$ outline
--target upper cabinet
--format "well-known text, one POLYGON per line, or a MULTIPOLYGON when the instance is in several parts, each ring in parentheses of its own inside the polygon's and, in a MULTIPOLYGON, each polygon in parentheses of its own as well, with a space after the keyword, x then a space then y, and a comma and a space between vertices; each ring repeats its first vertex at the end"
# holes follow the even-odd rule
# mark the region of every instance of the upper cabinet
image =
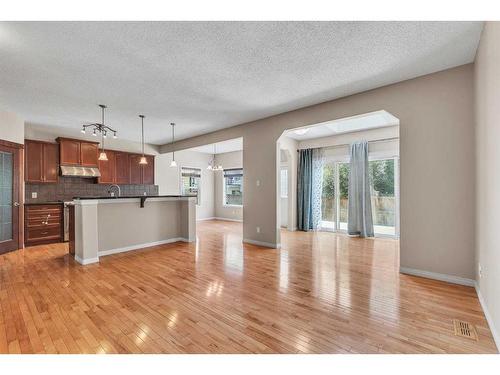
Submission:
POLYGON ((54 183, 58 181, 59 159, 59 148, 57 144, 30 140, 25 140, 25 182, 50 183, 54 183))
POLYGON ((130 184, 130 173, 129 154, 124 152, 120 152, 114 151, 115 163, 115 184, 130 184))
POLYGON ((101 161, 103 160, 98 161, 99 170, 101 175, 98 179, 98 183, 103 183, 111 184, 116 183, 116 171, 115 152, 110 150, 106 150, 106 154, 108 159, 107 161, 101 161))
POLYGON ((155 159, 154 156, 147 155, 146 157, 149 164, 142 166, 143 170, 143 174, 142 179, 143 177, 142 183, 145 184, 153 185, 154 183, 154 163, 155 159))
POLYGON ((133 184, 142 184, 142 167, 139 163, 141 156, 141 155, 134 154, 130 154, 129 156, 130 168, 130 183, 133 184))
POLYGON ((98 142, 81 141, 81 140, 65 138, 57 138, 57 142, 59 143, 60 153, 60 165, 75 165, 93 167, 98 167, 98 142))
POLYGON ((81 142, 80 150, 81 160, 81 165, 83 166, 87 166, 91 167, 98 166, 98 143, 81 142))
POLYGON ((106 150, 108 161, 99 161, 99 169, 101 176, 98 181, 99 183, 116 184, 154 184, 154 156, 150 155, 146 155, 148 163, 147 165, 138 164, 142 155, 118 151, 106 150))

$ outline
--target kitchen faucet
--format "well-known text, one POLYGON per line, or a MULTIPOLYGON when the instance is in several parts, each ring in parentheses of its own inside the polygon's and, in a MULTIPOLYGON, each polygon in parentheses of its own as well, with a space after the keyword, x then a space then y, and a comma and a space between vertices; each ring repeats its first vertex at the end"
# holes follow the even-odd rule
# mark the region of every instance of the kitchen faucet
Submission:
POLYGON ((121 190, 119 186, 120 185, 113 184, 109 186, 108 192, 113 198, 114 194, 114 191, 113 193, 112 188, 116 187, 118 192, 118 197, 122 196, 121 195, 121 190))

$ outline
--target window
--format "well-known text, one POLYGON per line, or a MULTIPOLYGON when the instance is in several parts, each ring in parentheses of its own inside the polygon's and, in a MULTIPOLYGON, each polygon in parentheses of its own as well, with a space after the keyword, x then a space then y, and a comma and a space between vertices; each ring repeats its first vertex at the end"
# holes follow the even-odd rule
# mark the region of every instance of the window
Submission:
POLYGON ((288 171, 286 168, 282 168, 280 171, 280 186, 281 194, 280 192, 281 198, 288 198, 288 177, 287 175, 288 171))
POLYGON ((224 169, 224 205, 235 206, 243 206, 242 194, 243 196, 243 169, 224 169))
POLYGON ((201 169, 195 168, 181 167, 181 193, 184 195, 197 195, 197 205, 201 205, 201 194, 200 190, 201 186, 201 169))

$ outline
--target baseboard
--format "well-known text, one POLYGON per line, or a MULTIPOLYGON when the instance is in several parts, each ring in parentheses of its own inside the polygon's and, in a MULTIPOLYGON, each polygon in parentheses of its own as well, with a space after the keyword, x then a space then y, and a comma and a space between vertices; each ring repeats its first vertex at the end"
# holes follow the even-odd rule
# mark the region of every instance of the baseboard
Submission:
POLYGON ((186 238, 179 237, 175 238, 158 241, 140 244, 119 248, 112 249, 103 251, 99 251, 99 256, 105 256, 139 249, 165 244, 177 242, 191 242, 186 238))
POLYGON ((198 221, 202 221, 213 220, 217 218, 215 217, 210 217, 206 218, 202 218, 196 220, 198 221))
POLYGON ((500 348, 500 335, 496 329, 492 316, 490 314, 486 304, 480 290, 478 283, 476 282, 474 286, 481 306, 491 332, 498 351, 500 348))
POLYGON ((215 217, 212 219, 217 220, 225 221, 238 222, 243 222, 243 220, 241 219, 235 219, 219 217, 215 217))
POLYGON ((475 287, 475 280, 471 279, 464 278, 456 276, 438 273, 427 271, 415 269, 404 267, 400 267, 400 272, 406 274, 427 278, 462 285, 475 287))
POLYGON ((243 239, 243 242, 246 243, 259 246, 271 248, 275 248, 279 249, 281 247, 281 243, 275 244, 264 242, 247 239, 243 239))
POLYGON ((98 263, 99 262, 99 258, 98 257, 86 259, 83 259, 78 256, 75 253, 74 257, 77 262, 82 265, 86 265, 94 263, 98 263))

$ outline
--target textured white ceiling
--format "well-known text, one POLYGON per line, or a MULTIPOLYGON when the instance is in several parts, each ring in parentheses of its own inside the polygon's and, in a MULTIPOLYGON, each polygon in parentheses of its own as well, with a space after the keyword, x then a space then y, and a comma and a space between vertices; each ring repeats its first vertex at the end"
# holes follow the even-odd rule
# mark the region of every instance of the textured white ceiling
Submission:
POLYGON ((29 123, 69 127, 78 131, 82 123, 98 121, 100 117, 98 103, 108 104, 108 124, 118 129, 121 138, 137 140, 140 136, 139 113, 146 114, 146 141, 155 144, 166 143, 171 140, 169 122, 177 122, 177 139, 193 136, 430 73, 473 61, 482 28, 482 22, 130 22, 0 22, 0 106, 23 116, 29 123))
POLYGON ((386 111, 382 110, 356 116, 339 119, 321 123, 299 129, 287 131, 286 136, 299 141, 337 135, 352 132, 385 127, 390 126, 399 125, 399 119, 386 111))
POLYGON ((187 150, 198 152, 210 154, 218 154, 230 152, 243 150, 243 138, 235 138, 237 139, 232 139, 220 142, 213 144, 209 144, 189 149, 187 150), (214 150, 214 144, 215 146, 215 153, 214 150))

